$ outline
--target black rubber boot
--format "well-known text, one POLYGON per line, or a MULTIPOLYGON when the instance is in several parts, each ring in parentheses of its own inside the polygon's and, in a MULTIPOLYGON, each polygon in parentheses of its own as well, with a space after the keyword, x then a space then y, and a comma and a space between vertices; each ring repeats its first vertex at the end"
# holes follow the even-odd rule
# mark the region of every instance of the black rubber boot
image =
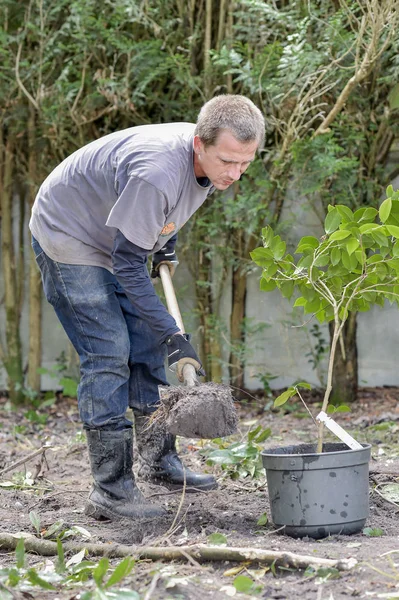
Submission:
POLYGON ((99 519, 105 518, 110 520, 151 518, 164 516, 167 512, 159 506, 150 503, 136 486, 132 470, 133 460, 133 432, 131 427, 119 431, 96 429, 86 430, 92 474, 94 481, 94 485, 90 493, 85 510, 86 515, 99 519))
POLYGON ((185 483, 187 492, 204 491, 212 490, 218 487, 216 480, 213 476, 194 472, 184 466, 176 451, 176 437, 166 432, 165 428, 156 424, 149 424, 148 417, 134 410, 136 438, 139 460, 138 477, 156 484, 161 484, 170 489, 182 489, 185 483))

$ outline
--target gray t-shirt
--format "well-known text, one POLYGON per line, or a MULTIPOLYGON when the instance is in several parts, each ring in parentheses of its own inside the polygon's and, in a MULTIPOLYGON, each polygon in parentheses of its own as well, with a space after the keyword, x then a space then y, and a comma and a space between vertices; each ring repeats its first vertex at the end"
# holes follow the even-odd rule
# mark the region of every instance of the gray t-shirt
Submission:
POLYGON ((132 243, 153 253, 162 248, 170 237, 176 233, 214 190, 213 185, 202 186, 195 177, 193 161, 193 134, 195 125, 188 123, 166 124, 140 126, 113 133, 88 144, 68 157, 49 175, 40 188, 33 207, 30 228, 34 236, 51 259, 62 263, 101 266, 112 271, 111 256, 114 239, 118 229, 132 243))

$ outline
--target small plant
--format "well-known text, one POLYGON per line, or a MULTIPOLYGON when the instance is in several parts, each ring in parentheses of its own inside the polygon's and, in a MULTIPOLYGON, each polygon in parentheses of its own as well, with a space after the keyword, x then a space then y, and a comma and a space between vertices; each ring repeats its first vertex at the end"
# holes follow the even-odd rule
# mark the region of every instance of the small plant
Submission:
POLYGON ((243 479, 247 477, 254 478, 259 478, 264 475, 260 452, 263 449, 261 445, 271 434, 271 430, 259 426, 249 432, 246 441, 242 441, 230 443, 221 438, 213 439, 213 443, 217 445, 219 449, 211 450, 207 449, 203 451, 207 458, 207 464, 212 465, 219 465, 226 474, 233 479, 243 479))
POLYGON ((45 565, 29 568, 24 546, 24 541, 22 537, 18 542, 15 553, 16 557, 15 566, 0 569, 0 599, 5 600, 11 600, 16 597, 15 590, 21 590, 30 597, 35 592, 39 595, 38 588, 44 590, 78 590, 80 600, 123 600, 139 600, 139 595, 136 591, 129 589, 115 589, 115 586, 131 573, 136 562, 130 557, 125 558, 114 568, 110 567, 108 558, 101 558, 98 563, 84 560, 86 551, 82 551, 65 561, 63 546, 58 539, 57 545, 58 557, 54 563, 48 560, 45 565))
MULTIPOLYGON (((255 249, 251 254, 252 260, 263 269, 259 289, 268 292, 277 288, 289 300, 296 291, 297 297, 294 304, 320 323, 332 321, 334 326, 328 354, 328 367, 326 387, 321 411, 327 412, 332 388, 334 361, 338 342, 345 356, 341 333, 351 311, 367 311, 374 305, 383 306, 386 301, 399 303, 399 192, 388 186, 386 199, 381 205, 379 211, 371 207, 363 207, 354 212, 344 205, 330 206, 324 222, 325 234, 319 239, 313 236, 306 236, 301 239, 295 252, 300 257, 297 261, 286 250, 286 242, 268 226, 262 230, 263 247, 255 249)), ((318 438, 317 451, 322 452, 324 425, 318 425, 318 438)), ((291 395, 284 392, 285 402, 297 392, 292 389, 291 395)), ((275 402, 281 403, 281 396, 275 402)))

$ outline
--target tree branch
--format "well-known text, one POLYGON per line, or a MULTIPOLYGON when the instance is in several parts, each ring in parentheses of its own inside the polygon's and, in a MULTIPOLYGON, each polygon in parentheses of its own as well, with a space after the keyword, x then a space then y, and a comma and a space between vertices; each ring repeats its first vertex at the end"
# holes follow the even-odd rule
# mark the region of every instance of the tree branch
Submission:
MULTIPOLYGON (((121 557, 132 556, 142 560, 150 560, 155 561, 164 560, 168 561, 181 560, 188 560, 188 556, 199 562, 221 562, 225 561, 242 562, 247 561, 264 564, 276 564, 286 568, 290 567, 300 569, 305 569, 309 566, 317 568, 322 567, 335 568, 341 571, 351 570, 357 563, 355 558, 344 559, 327 559, 281 551, 275 551, 257 548, 211 547, 202 545, 159 547, 143 547, 139 548, 131 546, 115 544, 91 544, 71 542, 63 543, 64 552, 78 552, 86 548, 88 554, 95 556, 121 557)), ((20 537, 24 537, 25 550, 44 556, 57 556, 57 543, 50 541, 36 538, 32 536, 26 537, 19 534, 0 533, 0 548, 7 550, 15 550, 20 537)))

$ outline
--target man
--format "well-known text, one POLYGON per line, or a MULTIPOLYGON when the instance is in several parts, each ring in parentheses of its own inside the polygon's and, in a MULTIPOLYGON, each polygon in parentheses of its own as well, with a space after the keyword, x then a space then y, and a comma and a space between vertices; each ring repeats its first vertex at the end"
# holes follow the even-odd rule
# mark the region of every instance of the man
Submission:
POLYGON ((161 516, 164 510, 146 500, 136 485, 132 471, 133 457, 132 423, 124 416, 128 407, 133 408, 141 475, 152 482, 190 489, 210 490, 216 487, 216 480, 210 475, 198 474, 184 468, 176 452, 175 438, 160 428, 147 427, 147 416, 154 411, 159 400, 158 385, 168 385, 164 369, 165 353, 172 369, 182 359, 190 361, 199 374, 203 374, 201 362, 186 336, 181 332, 155 292, 146 266, 148 256, 152 255, 152 276, 156 278, 159 265, 166 262, 172 273, 177 263, 175 251, 176 233, 214 190, 225 190, 242 175, 254 158, 264 136, 264 119, 258 108, 244 96, 220 95, 207 102, 200 111, 197 124, 179 123, 140 126, 113 133, 88 144, 64 160, 42 184, 34 204, 30 224, 33 240, 32 244, 41 273, 45 294, 80 357, 81 378, 78 390, 79 412, 86 432, 94 485, 87 502, 86 513, 96 518, 137 518, 161 516))

